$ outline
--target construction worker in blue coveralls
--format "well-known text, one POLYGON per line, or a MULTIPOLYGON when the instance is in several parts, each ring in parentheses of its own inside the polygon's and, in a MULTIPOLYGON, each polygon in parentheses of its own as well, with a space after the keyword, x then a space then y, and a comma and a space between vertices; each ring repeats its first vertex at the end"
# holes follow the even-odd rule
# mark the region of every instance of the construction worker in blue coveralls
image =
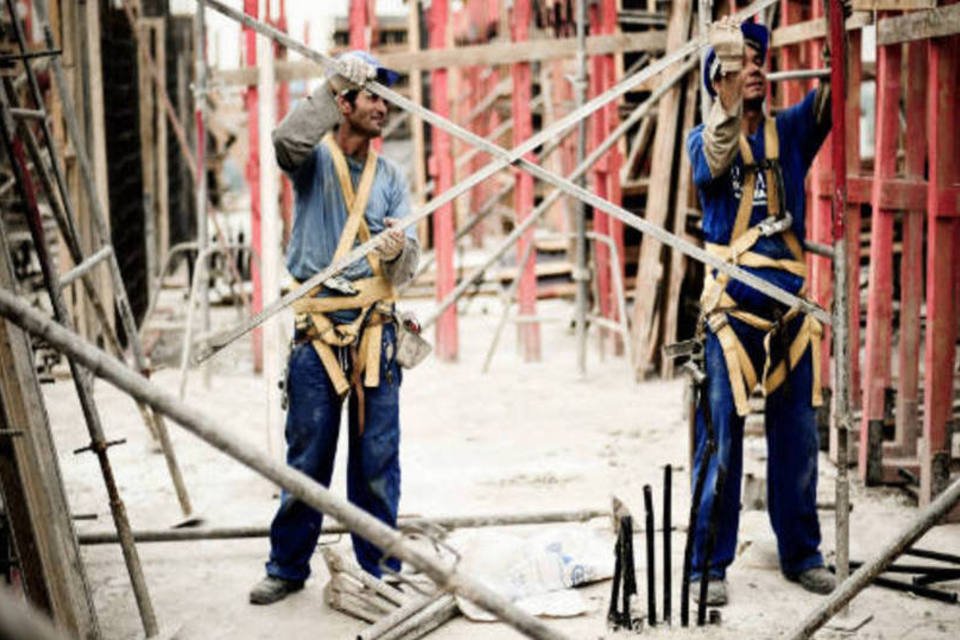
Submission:
MULTIPOLYGON (((337 73, 331 73, 312 94, 300 102, 272 133, 277 161, 293 183, 296 195, 295 217, 287 252, 287 269, 296 280, 305 281, 377 233, 389 229, 376 251, 319 286, 317 292, 294 303, 295 329, 287 376, 288 411, 285 431, 288 464, 326 486, 330 485, 344 399, 349 395, 347 493, 350 501, 395 528, 400 494, 399 441, 399 390, 402 376, 396 360, 395 288, 413 277, 421 253, 414 233, 389 228, 410 212, 408 184, 400 169, 376 153, 370 142, 380 136, 387 119, 388 105, 381 97, 362 88, 364 82, 374 79, 388 86, 397 81, 398 73, 385 68, 368 52, 352 51, 337 58, 337 73)), ((302 588, 310 573, 310 563, 321 528, 323 515, 285 492, 270 529, 271 549, 265 577, 250 591, 250 603, 271 604, 302 588)), ((379 578, 382 561, 393 570, 399 570, 399 560, 383 558, 380 549, 354 534, 353 543, 356 559, 364 570, 379 578)))
MULTIPOLYGON (((825 595, 835 589, 835 577, 824 568, 816 503, 818 470, 818 440, 814 409, 821 404, 819 350, 822 329, 817 320, 795 308, 788 308, 743 283, 708 268, 701 300, 705 347, 706 386, 696 421, 694 478, 706 473, 693 538, 691 592, 698 599, 704 571, 708 574, 707 606, 727 604, 726 569, 734 560, 740 508, 744 418, 749 412, 748 397, 759 383, 765 396, 765 427, 768 452, 767 474, 769 515, 777 539, 781 572, 809 591, 825 595), (710 426, 715 436, 715 453, 707 440, 710 426), (707 567, 708 545, 714 547, 707 567)), ((706 122, 690 131, 686 143, 702 207, 706 250, 796 296, 805 295, 806 266, 802 241, 805 236, 804 178, 830 128, 829 84, 823 82, 797 104, 769 118, 762 109, 767 87, 763 69, 770 35, 763 25, 724 18, 712 27, 704 81, 709 94, 716 98, 706 122)))

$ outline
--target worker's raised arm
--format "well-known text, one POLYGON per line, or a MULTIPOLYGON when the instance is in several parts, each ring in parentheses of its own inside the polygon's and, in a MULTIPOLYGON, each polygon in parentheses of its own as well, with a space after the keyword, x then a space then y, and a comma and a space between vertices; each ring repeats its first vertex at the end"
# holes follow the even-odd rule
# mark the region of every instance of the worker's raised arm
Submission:
POLYGON ((325 134, 340 121, 340 111, 328 79, 324 79, 312 94, 299 101, 272 133, 272 139, 278 165, 285 171, 289 173, 295 172, 310 156, 325 134))
POLYGON ((702 169, 694 172, 696 184, 701 185, 726 173, 738 153, 738 141, 741 131, 742 99, 742 84, 741 71, 743 67, 744 41, 738 22, 725 18, 711 27, 709 38, 713 49, 706 71, 711 87, 717 92, 717 97, 702 128, 693 132, 688 144, 693 165, 702 169))
POLYGON ((312 94, 299 102, 272 133, 272 139, 278 164, 285 171, 289 173, 297 171, 310 156, 325 134, 339 122, 341 114, 336 97, 348 91, 360 89, 366 80, 376 78, 377 72, 375 67, 361 60, 354 58, 347 58, 337 61, 337 72, 324 79, 312 94))

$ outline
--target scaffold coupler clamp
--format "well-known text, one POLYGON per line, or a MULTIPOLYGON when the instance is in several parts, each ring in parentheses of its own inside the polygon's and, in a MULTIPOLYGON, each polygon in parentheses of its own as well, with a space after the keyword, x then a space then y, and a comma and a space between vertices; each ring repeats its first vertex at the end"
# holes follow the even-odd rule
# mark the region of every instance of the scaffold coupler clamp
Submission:
POLYGON ((758 224, 759 231, 762 236, 769 237, 789 230, 792 226, 793 218, 789 212, 785 212, 783 216, 769 216, 758 224))

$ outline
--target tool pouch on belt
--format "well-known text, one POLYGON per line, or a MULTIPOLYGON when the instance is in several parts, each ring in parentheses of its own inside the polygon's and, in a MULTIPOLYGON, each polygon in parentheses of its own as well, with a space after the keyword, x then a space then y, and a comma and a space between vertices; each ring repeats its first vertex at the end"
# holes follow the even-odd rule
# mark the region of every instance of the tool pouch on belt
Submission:
POLYGON ((398 314, 396 321, 397 345, 396 343, 396 360, 398 364, 404 368, 411 369, 420 364, 432 351, 431 345, 420 335, 421 331, 420 325, 413 314, 409 312, 398 314))

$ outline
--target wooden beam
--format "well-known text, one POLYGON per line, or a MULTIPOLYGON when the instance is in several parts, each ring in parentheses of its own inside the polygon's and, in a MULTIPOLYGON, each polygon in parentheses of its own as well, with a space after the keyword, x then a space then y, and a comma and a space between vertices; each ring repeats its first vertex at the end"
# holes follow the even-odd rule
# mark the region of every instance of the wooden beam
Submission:
POLYGON ((929 9, 936 6, 936 0, 853 0, 852 4, 854 11, 873 11, 880 10, 909 11, 923 9, 929 9))
MULTIPOLYGON (((637 273, 637 283, 634 299, 632 338, 634 342, 634 369, 639 380, 652 371, 652 367, 660 337, 657 303, 663 304, 662 296, 657 295, 663 276, 663 244, 647 235, 641 242, 637 273)), ((658 107, 658 119, 653 146, 649 187, 645 217, 647 221, 661 227, 665 225, 669 212, 675 174, 673 170, 680 122, 680 106, 683 90, 682 83, 675 86, 662 97, 658 107)), ((672 4, 668 33, 667 51, 675 50, 688 41, 690 31, 692 11, 692 0, 680 0, 672 4)))
MULTIPOLYGON (((677 342, 678 317, 682 307, 681 290, 688 263, 686 256, 679 251, 669 250, 668 292, 662 304, 664 316, 662 344, 677 342)), ((682 236, 686 234, 687 214, 691 201, 695 200, 696 195, 691 188, 692 184, 692 168, 688 154, 682 151, 680 161, 676 203, 674 207, 673 233, 682 236)), ((698 73, 688 76, 683 118, 682 132, 688 131, 693 127, 696 111, 697 95, 699 90, 698 73)), ((673 377, 675 360, 670 358, 663 358, 659 369, 663 378, 673 377)))
MULTIPOLYGON (((42 394, 36 375, 30 341, 24 332, 11 323, 0 321, 0 430, 0 486, 17 553, 24 591, 33 604, 51 615, 71 637, 90 638, 99 637, 97 618, 75 536, 42 394)), ((15 287, 4 230, 0 235, 0 287, 13 291, 15 287)))
MULTIPOLYGON (((775 29, 771 35, 771 48, 777 48, 814 39, 827 37, 826 22, 823 17, 775 29)), ((847 31, 859 30, 873 23, 872 13, 862 12, 856 12, 846 22, 847 31)))
POLYGON ((925 39, 950 36, 960 33, 960 4, 953 4, 930 10, 882 19, 877 23, 877 45, 880 46, 925 39))
MULTIPOLYGON (((577 54, 576 38, 534 40, 522 43, 498 42, 487 44, 382 54, 378 56, 383 65, 402 72, 418 68, 422 71, 473 65, 489 66, 561 58, 572 58, 577 54)), ((648 31, 644 32, 594 36, 587 38, 587 55, 615 54, 642 51, 661 51, 665 44, 664 32, 648 31)), ((305 80, 322 76, 324 72, 320 66, 312 62, 300 60, 277 64, 277 81, 305 80)), ((244 69, 212 70, 213 82, 225 85, 250 85, 256 82, 256 70, 244 69)))

